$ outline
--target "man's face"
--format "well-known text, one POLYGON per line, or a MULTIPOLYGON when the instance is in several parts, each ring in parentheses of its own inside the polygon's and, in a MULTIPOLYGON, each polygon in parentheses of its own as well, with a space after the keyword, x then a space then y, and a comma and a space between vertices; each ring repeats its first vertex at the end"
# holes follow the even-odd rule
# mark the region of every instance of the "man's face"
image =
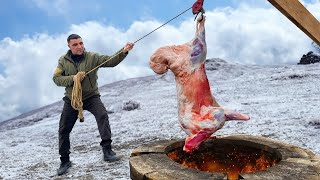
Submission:
POLYGON ((68 44, 68 46, 70 49, 72 53, 72 54, 77 55, 82 55, 84 52, 84 45, 82 39, 83 38, 79 38, 77 39, 71 39, 68 44))

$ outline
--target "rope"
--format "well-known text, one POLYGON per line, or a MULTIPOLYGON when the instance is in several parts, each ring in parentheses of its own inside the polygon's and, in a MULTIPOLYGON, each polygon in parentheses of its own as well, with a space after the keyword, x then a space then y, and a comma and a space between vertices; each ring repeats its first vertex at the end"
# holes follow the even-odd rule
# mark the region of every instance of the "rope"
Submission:
MULTIPOLYGON (((81 81, 85 76, 99 68, 103 65, 108 62, 115 57, 119 55, 123 51, 119 51, 119 52, 111 56, 105 61, 89 71, 85 73, 86 72, 78 72, 75 79, 74 80, 74 84, 72 92, 72 96, 71 105, 74 109, 78 111, 78 117, 80 120, 80 122, 84 122, 83 111, 82 92, 81 81)), ((187 9, 174 17, 155 29, 142 37, 135 41, 134 40, 134 44, 143 39, 160 28, 167 24, 178 17, 191 9, 193 7, 191 7, 187 9)))
POLYGON ((71 105, 74 109, 78 111, 78 117, 80 120, 80 122, 82 122, 84 121, 83 110, 82 93, 81 82, 85 76, 85 72, 81 71, 82 72, 78 72, 76 76, 73 77, 75 77, 74 82, 74 84, 72 92, 72 96, 71 105))
POLYGON ((146 37, 155 31, 167 24, 176 18, 188 11, 193 7, 191 7, 187 9, 173 18, 168 21, 155 29, 139 39, 134 42, 134 44, 139 41, 146 37))
MULTIPOLYGON (((143 39, 160 28, 167 24, 178 17, 191 9, 193 7, 191 7, 187 9, 181 13, 171 19, 155 29, 142 37, 135 41, 134 40, 134 44, 135 44, 139 41, 143 39)), ((97 69, 103 65, 104 64, 111 60, 111 59, 115 57, 121 53, 121 51, 119 51, 119 52, 110 57, 104 62, 99 65, 86 73, 86 75, 97 69)))

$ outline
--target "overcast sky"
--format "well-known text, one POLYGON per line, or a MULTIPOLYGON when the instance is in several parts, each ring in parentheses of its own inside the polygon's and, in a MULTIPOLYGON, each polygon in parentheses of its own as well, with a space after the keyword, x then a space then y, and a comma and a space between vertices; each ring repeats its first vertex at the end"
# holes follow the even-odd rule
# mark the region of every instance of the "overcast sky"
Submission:
MULTIPOLYGON (((129 0, 107 1, 95 0, 91 1, 61 0, 52 1, 46 0, 3 0, 0 7, 0 20, 1 24, 0 43, 0 121, 8 119, 30 110, 58 101, 63 97, 64 88, 56 86, 51 79, 59 57, 67 51, 66 37, 73 32, 82 36, 87 50, 110 55, 120 49, 128 41, 133 42, 161 25, 178 14, 192 6, 195 0, 164 0, 160 1, 148 0, 135 1, 129 0)), ((233 63, 266 65, 287 64, 296 64, 305 53, 312 49, 311 40, 266 0, 206 0, 204 6, 207 18, 206 25, 206 34, 208 53, 207 58, 221 58, 233 63)), ((176 45, 184 43, 192 39, 195 31, 194 17, 190 11, 138 42, 122 64, 114 68, 99 69, 99 85, 133 77, 145 76, 155 74, 149 69, 148 62, 149 58, 156 49, 165 45, 176 45)), ((308 1, 301 1, 316 18, 320 20, 320 0, 310 0, 308 1)))

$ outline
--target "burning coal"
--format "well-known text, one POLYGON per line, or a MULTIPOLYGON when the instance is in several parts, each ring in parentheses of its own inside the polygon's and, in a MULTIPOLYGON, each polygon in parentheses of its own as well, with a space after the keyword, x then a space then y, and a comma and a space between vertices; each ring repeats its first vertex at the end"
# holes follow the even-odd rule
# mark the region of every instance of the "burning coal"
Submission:
POLYGON ((279 156, 272 152, 266 150, 258 149, 252 147, 241 145, 236 145, 231 143, 229 144, 215 144, 212 146, 202 146, 197 150, 192 153, 186 153, 180 148, 175 149, 167 153, 168 157, 169 157, 174 161, 186 167, 202 171, 213 172, 223 172, 227 174, 229 180, 234 179, 238 179, 240 173, 247 173, 254 172, 266 169, 274 165, 281 160, 279 156))

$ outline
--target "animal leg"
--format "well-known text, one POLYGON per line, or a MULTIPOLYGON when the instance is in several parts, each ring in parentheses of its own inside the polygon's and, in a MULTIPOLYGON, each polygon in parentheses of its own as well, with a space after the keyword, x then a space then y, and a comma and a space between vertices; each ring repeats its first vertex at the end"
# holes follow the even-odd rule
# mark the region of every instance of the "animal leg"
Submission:
POLYGON ((247 115, 243 114, 230 110, 226 110, 225 108, 224 112, 225 112, 226 121, 233 120, 248 120, 251 118, 247 115))
POLYGON ((193 136, 189 137, 186 138, 184 147, 183 148, 184 151, 188 153, 191 153, 194 149, 198 148, 198 147, 200 144, 211 136, 211 134, 206 132, 201 131, 199 132, 193 136))

